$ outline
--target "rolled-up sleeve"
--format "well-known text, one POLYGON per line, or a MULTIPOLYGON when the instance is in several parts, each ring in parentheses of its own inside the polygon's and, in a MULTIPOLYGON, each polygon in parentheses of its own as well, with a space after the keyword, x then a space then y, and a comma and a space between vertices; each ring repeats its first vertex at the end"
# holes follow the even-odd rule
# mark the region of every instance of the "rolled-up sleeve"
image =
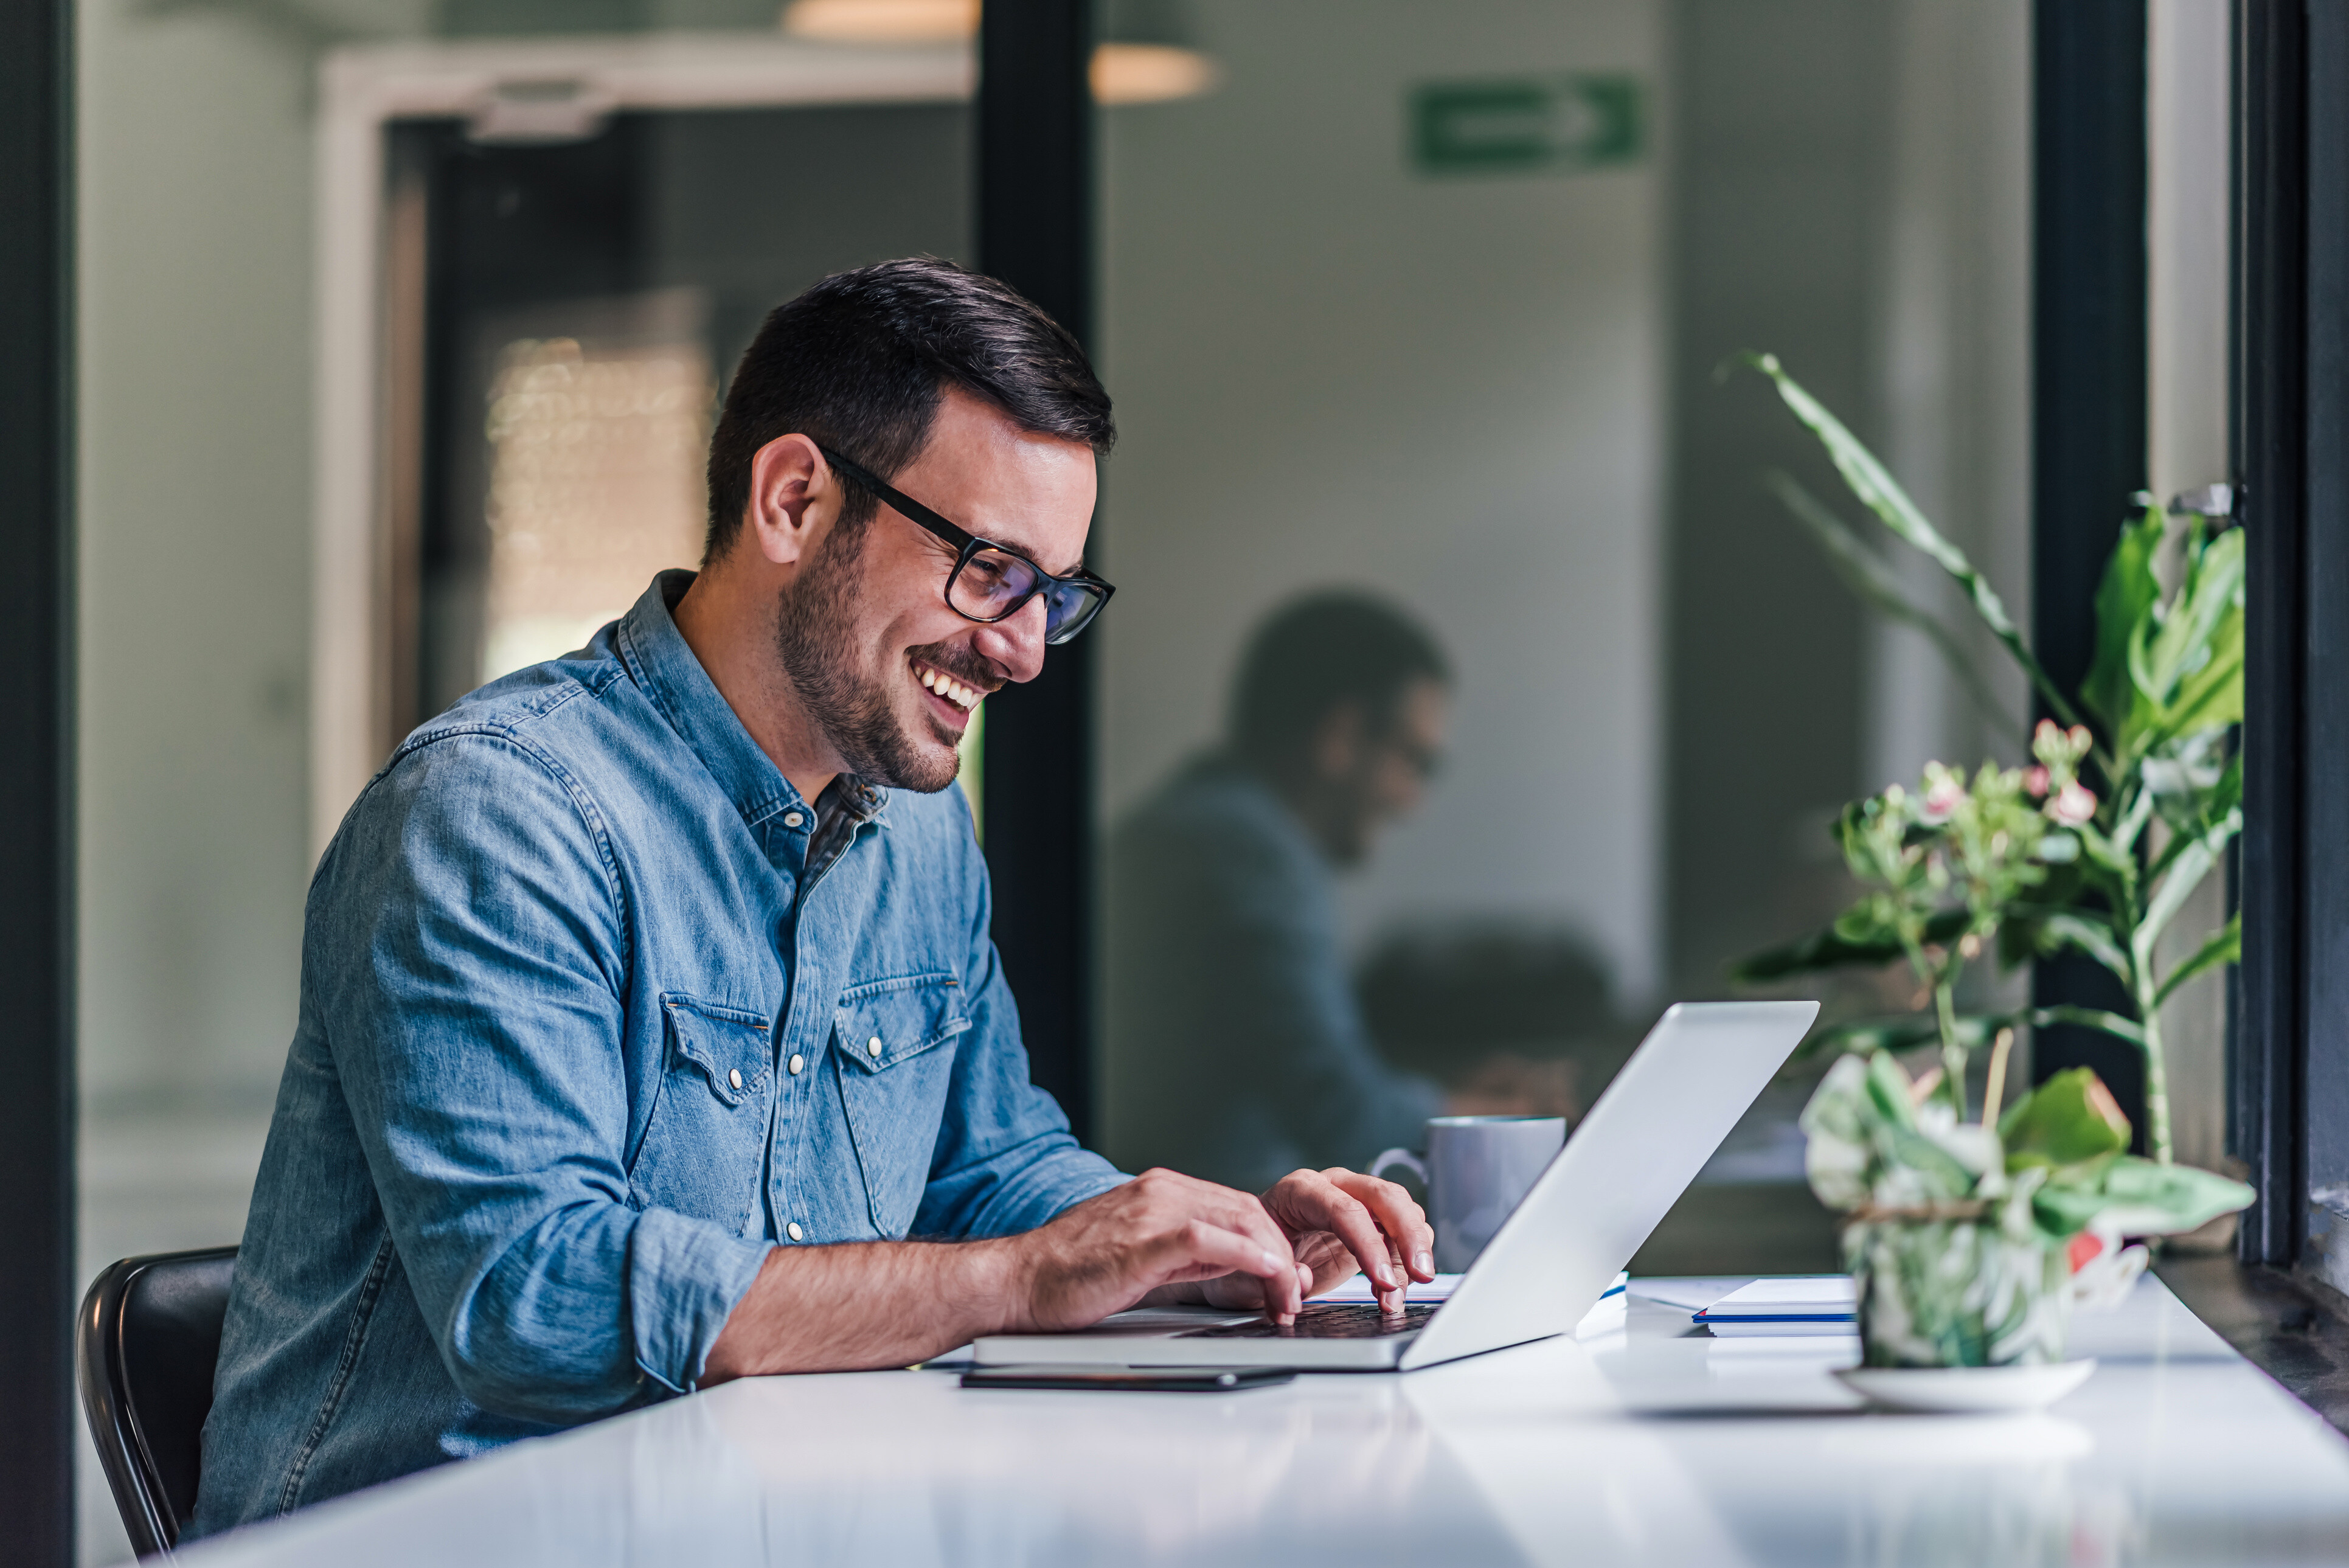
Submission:
POLYGON ((312 914, 333 924, 336 973, 308 976, 324 986, 332 1054, 395 1245, 425 1321, 460 1393, 483 1408, 525 1419, 566 1423, 613 1411, 659 1388, 692 1388, 720 1328, 756 1275, 768 1246, 683 1214, 631 1205, 626 1169, 630 1106, 622 1040, 628 959, 623 890, 598 814, 553 763, 503 732, 456 732, 411 751, 369 789, 322 866, 312 914))
POLYGON ((973 842, 961 860, 962 907, 970 911, 962 984, 969 995, 972 1026, 959 1040, 944 1118, 913 1233, 931 1236, 976 1237, 1010 1234, 1038 1227, 1068 1208, 1128 1180, 1105 1160, 1080 1146, 1058 1101, 1032 1083, 1014 1000, 991 937, 991 893, 985 863, 973 842))

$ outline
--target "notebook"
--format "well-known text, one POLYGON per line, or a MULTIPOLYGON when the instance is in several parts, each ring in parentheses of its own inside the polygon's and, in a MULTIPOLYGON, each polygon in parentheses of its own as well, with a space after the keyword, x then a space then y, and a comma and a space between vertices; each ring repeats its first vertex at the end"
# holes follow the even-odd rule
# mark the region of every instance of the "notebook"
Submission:
POLYGON ((1856 1297, 1850 1275, 1764 1277, 1727 1295, 1692 1315, 1692 1320, 1719 1337, 1791 1337, 1850 1334, 1856 1331, 1856 1297))

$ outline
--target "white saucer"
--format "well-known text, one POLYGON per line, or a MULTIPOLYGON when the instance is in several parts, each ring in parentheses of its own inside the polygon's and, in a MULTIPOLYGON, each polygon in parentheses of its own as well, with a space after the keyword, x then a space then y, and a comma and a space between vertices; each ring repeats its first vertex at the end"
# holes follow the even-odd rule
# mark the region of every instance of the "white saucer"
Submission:
POLYGON ((1915 1412, 2004 1412, 2035 1410, 2052 1404, 2078 1387, 2096 1368, 2093 1358, 2054 1364, 1993 1367, 1918 1368, 1854 1367, 1836 1370, 1833 1375, 1850 1388, 1881 1408, 1915 1412))

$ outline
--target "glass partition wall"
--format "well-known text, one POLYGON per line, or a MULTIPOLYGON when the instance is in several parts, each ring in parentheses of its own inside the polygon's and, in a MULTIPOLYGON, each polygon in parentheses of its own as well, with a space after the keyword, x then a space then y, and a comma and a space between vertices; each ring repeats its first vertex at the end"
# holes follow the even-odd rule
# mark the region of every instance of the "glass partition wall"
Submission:
MULTIPOLYGON (((1121 408, 1122 447, 1107 465, 1101 554, 1122 593, 1100 630, 1102 1135, 1121 1160, 1193 1158, 1235 1181, 1413 1143, 1431 1109, 1578 1110, 1668 1001, 1725 995, 1730 961, 1828 919, 1850 891, 1826 829, 1842 802, 1921 768, 2011 751, 1921 635, 1867 615, 1761 482, 1775 468, 1834 499, 1834 477, 1759 377, 1719 373, 1742 350, 1773 351, 1895 465, 1924 506, 2021 603, 2028 603, 2028 13, 2023 5, 1857 0, 1445 5, 1399 0, 1350 8, 1343 29, 1303 7, 1200 0, 1190 36, 1221 69, 1212 95, 1103 117, 1100 360, 1121 408), (1288 734, 1265 735, 1253 709, 1284 714, 1288 734)), ((1774 1088, 1641 1259, 1650 1269, 1832 1268, 1828 1225, 1803 1190, 1797 1114, 1815 1071, 1774 1088)), ((1829 1006, 1851 1013, 1906 1006, 1902 984, 1830 981, 1829 1006)), ((1939 590, 1921 560, 1900 567, 1919 593, 1939 590)))
MULTIPOLYGON (((1250 1181, 1299 1160, 1366 1161, 1441 1109, 1579 1111, 1669 1001, 1728 995, 1731 961, 1821 923, 1852 891, 1826 829, 1839 805, 1940 759, 2013 758, 2013 744, 1922 636, 1864 611, 1762 483, 1775 469, 1840 506, 1836 478, 1759 377, 1719 372, 1741 350, 1770 350, 1857 429, 2017 607, 2031 603, 2031 10, 2024 0, 1367 0, 1339 12, 1283 0, 1116 4, 1098 15, 1094 353, 1119 411, 1091 564, 1120 586, 1092 645, 1092 819, 1095 889, 1094 1095, 1070 1110, 1113 1156, 1250 1181)), ((317 848, 401 733, 487 677, 578 644, 662 568, 698 557, 700 447, 731 361, 765 310, 833 268, 923 251, 977 262, 971 5, 884 7, 922 35, 892 36, 857 0, 485 0, 170 7, 87 0, 81 34, 81 1021, 83 1277, 119 1255, 235 1240, 294 1013, 304 890, 317 848)), ((2154 139, 2154 475, 2162 487, 2217 479, 2210 335, 2225 304, 2206 225, 2216 110, 2154 139)), ((1801 1070, 1770 1091, 1638 1262, 1649 1272, 1832 1268, 1832 1233, 1800 1183, 1801 1070)), ((2156 103, 2212 93, 2195 0, 2154 5, 2156 103)), ((2178 1122, 2216 1140, 2223 1010, 2215 985, 2176 1004, 2200 1018, 2178 1122)), ((1799 986, 1844 1016, 1908 1006, 1898 975, 1799 986)), ((85 1561, 123 1551, 94 1470, 84 1486, 85 1561)), ((1894 552, 1906 586, 1930 598, 1946 585, 1894 552)), ((2013 681, 1988 706, 2028 711, 2013 681)))

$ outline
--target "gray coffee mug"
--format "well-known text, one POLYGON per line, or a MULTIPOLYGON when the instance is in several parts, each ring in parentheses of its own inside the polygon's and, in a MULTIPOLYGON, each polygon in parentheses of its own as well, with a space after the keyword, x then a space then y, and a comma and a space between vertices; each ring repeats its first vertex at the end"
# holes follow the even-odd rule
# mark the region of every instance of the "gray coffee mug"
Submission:
POLYGON ((1450 1116, 1432 1119, 1425 1123, 1426 1156, 1398 1148, 1383 1151, 1370 1165, 1371 1175, 1398 1164, 1416 1173, 1425 1191, 1436 1237, 1434 1269, 1444 1274, 1464 1272, 1563 1146, 1568 1132, 1565 1119, 1555 1117, 1499 1116, 1450 1116))

